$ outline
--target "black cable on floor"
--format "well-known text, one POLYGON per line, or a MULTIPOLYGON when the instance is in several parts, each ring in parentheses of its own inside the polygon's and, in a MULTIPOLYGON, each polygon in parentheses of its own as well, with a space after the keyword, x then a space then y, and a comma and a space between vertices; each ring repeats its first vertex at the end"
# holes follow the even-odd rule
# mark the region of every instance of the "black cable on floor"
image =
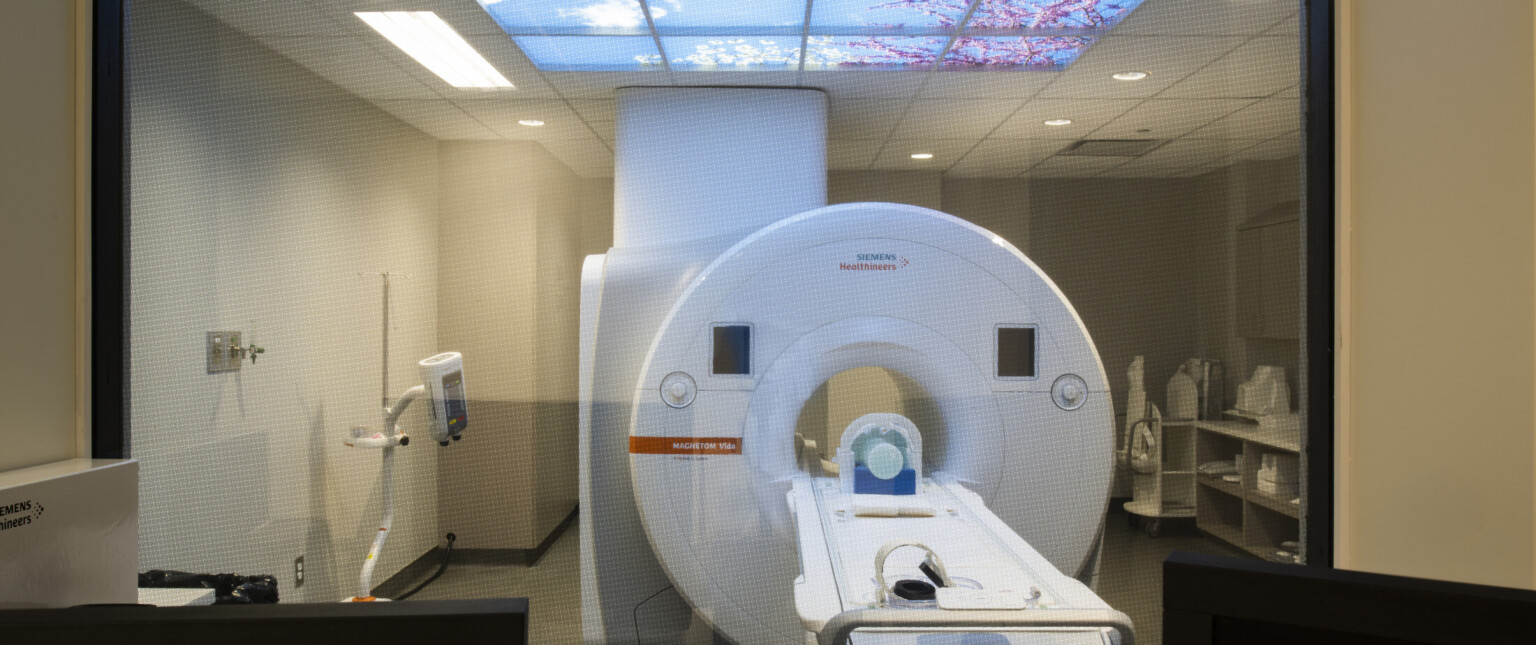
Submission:
POLYGON ((409 598, 430 584, 443 574, 449 563, 456 535, 450 532, 446 535, 447 543, 447 548, 442 562, 440 566, 434 574, 414 588, 394 598, 393 601, 402 601, 409 598))

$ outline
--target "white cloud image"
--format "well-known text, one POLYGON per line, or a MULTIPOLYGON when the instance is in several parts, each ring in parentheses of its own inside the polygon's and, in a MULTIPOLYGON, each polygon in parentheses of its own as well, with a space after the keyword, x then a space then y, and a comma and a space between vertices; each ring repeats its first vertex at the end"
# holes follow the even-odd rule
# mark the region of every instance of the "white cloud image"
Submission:
MULTIPOLYGON (((645 16, 636 0, 605 0, 589 5, 567 10, 559 10, 562 16, 578 15, 586 26, 597 28, 637 28, 645 25, 645 16)), ((659 19, 668 12, 664 9, 652 6, 650 11, 653 19, 659 19)))

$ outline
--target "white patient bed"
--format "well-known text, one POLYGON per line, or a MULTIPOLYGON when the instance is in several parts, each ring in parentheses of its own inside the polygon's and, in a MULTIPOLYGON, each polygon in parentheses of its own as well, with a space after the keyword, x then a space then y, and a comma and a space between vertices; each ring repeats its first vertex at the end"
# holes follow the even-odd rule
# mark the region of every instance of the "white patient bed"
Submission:
MULTIPOLYGON (((797 527, 801 572, 794 585, 795 606, 806 629, 824 644, 840 642, 920 645, 1089 644, 1131 643, 1130 620, 1101 601, 1088 587, 1059 571, 985 507, 979 496, 940 473, 934 478, 923 478, 916 496, 863 496, 841 492, 837 478, 795 477, 787 497, 797 527), (937 554, 955 585, 991 591, 1007 590, 1029 609, 940 609, 935 601, 880 601, 875 569, 877 551, 894 539, 921 543, 937 554), (931 508, 933 516, 862 516, 855 507, 870 504, 873 498, 887 499, 886 505, 931 508)), ((929 581, 919 568, 926 554, 920 547, 893 550, 883 567, 887 584, 904 579, 929 581)))

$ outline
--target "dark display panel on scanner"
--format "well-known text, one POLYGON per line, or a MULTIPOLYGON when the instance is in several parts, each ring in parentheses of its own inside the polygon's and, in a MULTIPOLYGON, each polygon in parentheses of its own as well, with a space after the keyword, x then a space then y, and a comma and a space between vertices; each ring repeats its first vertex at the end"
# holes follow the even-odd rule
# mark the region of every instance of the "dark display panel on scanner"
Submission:
POLYGON ((997 332, 997 377, 1036 377, 1035 352, 1035 327, 998 327, 997 332))
POLYGON ((751 373, 750 352, 751 327, 746 325, 721 325, 713 328, 713 350, 712 373, 719 375, 745 375, 751 373))

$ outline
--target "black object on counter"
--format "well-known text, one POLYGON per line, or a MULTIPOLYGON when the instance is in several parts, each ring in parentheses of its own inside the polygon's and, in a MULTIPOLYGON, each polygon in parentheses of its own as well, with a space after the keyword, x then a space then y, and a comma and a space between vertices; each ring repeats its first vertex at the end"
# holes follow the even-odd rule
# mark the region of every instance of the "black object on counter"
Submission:
POLYGON ((216 598, 215 605, 260 604, 275 604, 279 599, 277 578, 270 575, 243 576, 229 573, 213 574, 198 574, 168 570, 152 570, 138 574, 138 588, 199 588, 214 589, 216 598))

